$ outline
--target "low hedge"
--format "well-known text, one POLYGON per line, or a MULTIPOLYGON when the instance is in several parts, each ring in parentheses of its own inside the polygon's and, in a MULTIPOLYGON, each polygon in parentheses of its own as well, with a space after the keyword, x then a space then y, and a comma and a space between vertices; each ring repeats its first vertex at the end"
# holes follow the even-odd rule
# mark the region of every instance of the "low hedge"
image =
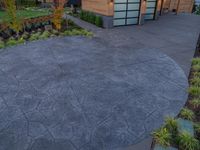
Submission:
POLYGON ((102 17, 95 14, 91 12, 85 11, 81 11, 80 15, 80 19, 81 19, 90 23, 94 24, 99 27, 103 27, 103 21, 102 17))

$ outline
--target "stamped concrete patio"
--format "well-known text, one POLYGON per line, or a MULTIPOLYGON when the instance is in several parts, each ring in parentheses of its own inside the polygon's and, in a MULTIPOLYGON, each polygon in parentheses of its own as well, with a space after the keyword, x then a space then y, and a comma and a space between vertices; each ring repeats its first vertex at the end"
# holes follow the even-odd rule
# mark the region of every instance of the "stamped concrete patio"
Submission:
MULTIPOLYGON (((200 22, 195 21, 200 18, 193 19, 195 22, 186 24, 182 27, 185 31, 187 26, 191 28, 190 32, 180 32, 180 28, 168 31, 166 35, 160 39, 161 31, 166 30, 167 26, 175 25, 183 19, 189 19, 194 17, 171 17, 171 22, 166 22, 162 20, 155 22, 150 22, 146 25, 141 27, 122 27, 109 30, 95 29, 96 36, 94 38, 74 37, 69 37, 49 39, 44 41, 38 41, 15 47, 6 49, 0 53, 0 150, 108 150, 125 149, 130 146, 139 143, 149 136, 151 132, 162 124, 164 116, 169 115, 175 116, 183 106, 187 98, 187 75, 194 49, 200 22), (180 52, 182 48, 185 55, 168 52, 164 47, 171 42, 175 44, 168 48, 170 52, 174 46, 174 51, 180 52), (162 24, 159 29, 155 29, 153 25, 162 24), (176 39, 174 34, 177 30, 176 39), (178 55, 177 59, 172 57, 178 55), (190 54, 186 58, 186 53, 190 54), (170 39, 171 36, 174 40, 170 39)), ((94 28, 83 22, 79 23, 90 28, 94 28)))

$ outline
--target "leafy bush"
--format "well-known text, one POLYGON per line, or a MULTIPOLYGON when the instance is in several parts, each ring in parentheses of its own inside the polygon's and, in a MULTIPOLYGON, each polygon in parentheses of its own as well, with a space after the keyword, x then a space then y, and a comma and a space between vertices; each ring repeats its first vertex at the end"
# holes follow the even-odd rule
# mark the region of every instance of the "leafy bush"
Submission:
POLYGON ((52 34, 57 35, 59 35, 59 32, 56 30, 52 30, 52 34))
POLYGON ((200 58, 193 58, 192 61, 192 65, 198 65, 196 64, 200 65, 200 58))
POLYGON ((103 25, 103 20, 101 16, 98 16, 91 12, 83 11, 81 11, 80 15, 80 19, 84 20, 91 23, 96 25, 97 26, 102 27, 103 25))
POLYGON ((5 47, 5 46, 4 42, 0 40, 0 49, 5 47))
POLYGON ((81 29, 81 34, 89 37, 93 36, 93 33, 88 31, 84 29, 82 31, 81 29))
POLYGON ((94 13, 90 13, 88 17, 89 17, 88 20, 90 23, 95 24, 96 19, 96 15, 95 17, 94 13))
POLYGON ((74 29, 72 30, 66 30, 64 33, 65 36, 69 36, 78 35, 90 36, 94 35, 92 33, 86 30, 82 29, 74 29))
POLYGON ((30 36, 29 41, 31 41, 38 40, 40 37, 41 33, 39 32, 35 33, 34 33, 30 36))
POLYGON ((80 14, 80 19, 84 20, 84 11, 81 11, 80 14))
POLYGON ((96 26, 101 27, 103 26, 103 22, 102 17, 98 16, 96 16, 96 18, 95 22, 96 26))
POLYGON ((160 145, 165 147, 170 145, 171 135, 167 129, 168 128, 161 128, 157 130, 158 131, 153 132, 153 137, 156 143, 160 145))
POLYGON ((184 132, 180 134, 178 140, 179 138, 179 149, 182 150, 198 150, 199 148, 199 141, 192 136, 188 133, 186 132, 184 132))
MULTIPOLYGON (((200 123, 195 123, 194 126, 195 131, 200 134, 200 123)), ((200 137, 199 136, 199 138, 200 138, 200 137)))
POLYGON ((165 120, 165 128, 167 128, 167 129, 173 136, 174 138, 178 132, 178 124, 177 120, 171 117, 167 117, 165 120))
POLYGON ((189 120, 193 120, 195 115, 194 116, 194 112, 192 110, 185 108, 183 108, 180 113, 180 116, 185 119, 189 120))
POLYGON ((22 38, 21 38, 17 40, 17 44, 20 44, 25 43, 25 40, 22 38))
POLYGON ((195 77, 200 77, 200 72, 194 72, 193 75, 195 77))
POLYGON ((49 37, 50 37, 50 32, 46 31, 44 31, 39 37, 39 39, 45 39, 49 37))
POLYGON ((200 108, 200 99, 198 98, 191 100, 190 103, 194 108, 200 108))
POLYGON ((72 34, 73 33, 69 30, 66 30, 66 32, 65 30, 63 34, 66 36, 71 36, 72 34))
POLYGON ((7 47, 8 46, 13 46, 17 44, 17 41, 15 39, 11 38, 6 42, 7 47))
POLYGON ((200 72, 200 65, 198 64, 194 65, 192 67, 193 70, 198 72, 199 70, 200 72))
POLYGON ((196 9, 195 14, 200 15, 200 5, 196 6, 196 9))
POLYGON ((31 24, 26 24, 25 27, 26 32, 27 31, 31 31, 33 25, 31 24))
POLYGON ((85 11, 81 11, 80 15, 80 19, 87 21, 90 19, 88 19, 89 17, 89 12, 85 11))
POLYGON ((22 34, 24 35, 20 36, 24 39, 28 39, 29 37, 29 33, 26 32, 22 34))
POLYGON ((200 88, 200 77, 193 77, 195 78, 191 79, 191 84, 194 86, 199 86, 200 88))
POLYGON ((22 38, 21 38, 17 40, 13 38, 11 38, 6 42, 6 46, 14 46, 15 45, 24 43, 26 41, 22 38))
POLYGON ((199 98, 200 94, 200 87, 196 86, 192 86, 190 87, 189 87, 188 91, 191 96, 198 96, 199 98))

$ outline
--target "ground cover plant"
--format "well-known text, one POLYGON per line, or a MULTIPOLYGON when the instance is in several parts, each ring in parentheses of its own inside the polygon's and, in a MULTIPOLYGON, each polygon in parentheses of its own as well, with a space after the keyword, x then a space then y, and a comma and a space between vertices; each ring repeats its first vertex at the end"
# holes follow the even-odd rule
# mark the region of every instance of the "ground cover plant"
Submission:
MULTIPOLYGON (((32 12, 32 8, 28 8, 26 9, 29 13, 29 9, 30 11, 29 16, 34 18, 28 20, 29 21, 24 21, 20 18, 18 18, 17 13, 16 5, 15 4, 15 0, 7 0, 9 1, 5 1, 5 11, 7 15, 8 17, 9 15, 9 20, 5 21, 4 23, 8 25, 4 28, 5 29, 0 30, 0 49, 4 48, 8 46, 13 46, 19 44, 26 43, 24 42, 50 38, 48 37, 63 36, 81 35, 86 36, 92 36, 92 33, 86 30, 79 27, 70 20, 64 19, 62 18, 64 11, 63 10, 64 3, 62 3, 62 5, 58 4, 53 8, 53 12, 52 15, 44 16, 42 16, 35 18, 33 17, 34 15, 30 12, 32 12)), ((37 14, 38 17, 40 13, 37 14)), ((43 14, 41 15, 44 15, 46 12, 43 14)), ((39 10, 38 12, 40 12, 40 9, 39 10)))
POLYGON ((14 35, 10 37, 5 39, 1 38, 0 39, 0 49, 3 48, 10 46, 13 46, 18 44, 22 44, 29 41, 32 41, 46 39, 51 37, 60 36, 80 36, 85 36, 90 37, 93 35, 92 32, 90 32, 86 30, 79 27, 70 20, 67 20, 68 24, 68 26, 67 28, 60 31, 58 31, 52 28, 48 29, 46 29, 43 27, 34 28, 34 30, 29 31, 31 32, 26 32, 26 31, 22 33, 17 37, 14 35))
POLYGON ((156 144, 164 148, 174 147, 178 149, 179 150, 200 150, 200 69, 199 71, 200 65, 200 51, 199 47, 198 47, 195 54, 195 58, 192 60, 192 64, 190 73, 189 78, 189 83, 188 94, 189 92, 188 100, 184 108, 180 111, 179 115, 175 118, 170 118, 168 117, 165 121, 164 125, 159 129, 154 132, 153 133, 153 139, 152 150, 156 144), (181 126, 180 122, 182 122, 181 126))

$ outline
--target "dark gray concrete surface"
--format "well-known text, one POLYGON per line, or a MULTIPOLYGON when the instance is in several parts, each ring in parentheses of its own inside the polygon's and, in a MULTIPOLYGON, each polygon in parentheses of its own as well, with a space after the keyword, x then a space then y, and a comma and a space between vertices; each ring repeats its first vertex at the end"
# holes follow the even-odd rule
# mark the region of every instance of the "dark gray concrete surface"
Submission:
POLYGON ((108 45, 100 43, 98 38, 69 37, 45 40, 29 43, 25 45, 9 48, 0 53, 0 104, 1 108, 0 119, 0 150, 107 150, 114 150, 118 148, 124 148, 137 143, 146 137, 155 129, 159 127, 162 123, 164 116, 169 115, 175 116, 183 106, 187 97, 186 89, 188 85, 186 76, 180 67, 170 58, 166 55, 153 49, 138 49, 137 51, 124 48, 111 47, 108 45))
POLYGON ((100 38, 104 42, 102 43, 107 43, 115 47, 136 50, 139 48, 155 49, 166 54, 178 63, 188 77, 189 73, 191 64, 191 60, 193 57, 198 37, 200 33, 200 16, 192 14, 180 14, 176 15, 172 14, 167 14, 169 15, 160 16, 158 20, 145 22, 143 26, 129 26, 117 27, 110 29, 103 29, 95 27, 95 26, 75 18, 68 16, 69 18, 73 20, 78 24, 83 27, 94 32, 96 37, 100 38))
POLYGON ((57 38, 34 42, 28 44, 5 49, 0 54, 0 150, 116 150, 148 150, 151 140, 145 138, 149 136, 151 132, 162 124, 164 116, 169 115, 175 116, 184 104, 187 98, 186 90, 188 85, 186 76, 188 75, 193 54, 200 27, 200 18, 193 15, 182 14, 177 16, 171 15, 164 16, 157 21, 147 23, 143 26, 136 26, 122 27, 110 29, 101 29, 71 17, 74 21, 83 27, 87 28, 95 33, 95 38, 71 37, 57 38))

